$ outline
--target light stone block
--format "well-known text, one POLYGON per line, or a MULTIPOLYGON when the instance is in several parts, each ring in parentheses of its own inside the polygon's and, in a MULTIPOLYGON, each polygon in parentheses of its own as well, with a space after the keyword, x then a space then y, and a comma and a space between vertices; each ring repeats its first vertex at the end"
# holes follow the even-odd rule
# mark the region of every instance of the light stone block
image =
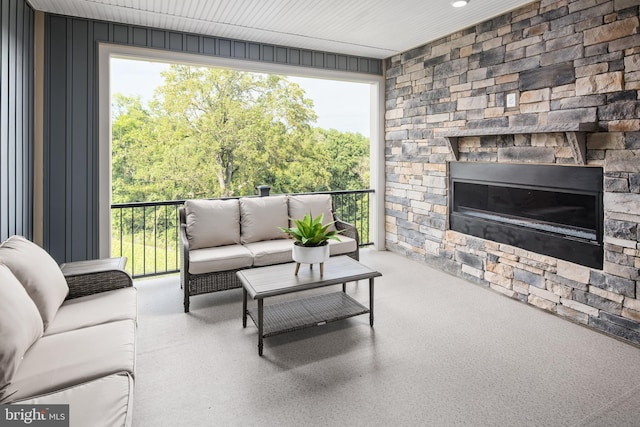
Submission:
POLYGON ((561 298, 561 304, 566 306, 577 311, 587 314, 587 315, 597 317, 599 314, 599 310, 595 308, 579 302, 569 299, 561 298))
POLYGON ((590 268, 562 260, 557 260, 557 273, 558 275, 575 281, 581 283, 589 283, 590 275, 591 271, 590 268))
POLYGON ((553 302, 533 294, 530 294, 527 299, 529 303, 533 305, 548 311, 555 312, 557 304, 553 302))
POLYGON ((640 322, 640 311, 637 311, 626 308, 623 308, 621 313, 623 317, 633 320, 637 322, 640 322))
POLYGON ((482 109, 487 108, 488 101, 487 96, 477 96, 473 97, 460 98, 457 102, 457 106, 458 110, 467 110, 482 109))
POLYGON ((588 324, 589 317, 587 314, 579 312, 566 306, 560 304, 556 306, 557 313, 561 316, 565 317, 582 324, 588 324))
POLYGON ((625 147, 625 137, 623 132, 600 132, 587 135, 587 149, 602 149, 623 150, 625 147))
POLYGON ((541 289, 534 286, 530 286, 529 289, 531 295, 535 295, 539 297, 557 304, 561 302, 560 301, 561 297, 547 290, 541 289))
POLYGON ((484 279, 489 282, 509 289, 512 287, 511 284, 511 279, 494 273, 487 270, 484 274, 484 279))
POLYGON ((586 77, 576 79, 576 95, 578 96, 595 94, 596 93, 609 93, 623 90, 624 86, 624 80, 623 73, 620 71, 602 74, 586 77))
POLYGON ((613 301, 617 303, 622 303, 625 297, 622 295, 599 288, 595 286, 589 286, 589 292, 593 294, 597 295, 603 298, 613 301))
POLYGON ((630 309, 640 312, 640 299, 637 299, 626 297, 623 302, 623 306, 630 309))

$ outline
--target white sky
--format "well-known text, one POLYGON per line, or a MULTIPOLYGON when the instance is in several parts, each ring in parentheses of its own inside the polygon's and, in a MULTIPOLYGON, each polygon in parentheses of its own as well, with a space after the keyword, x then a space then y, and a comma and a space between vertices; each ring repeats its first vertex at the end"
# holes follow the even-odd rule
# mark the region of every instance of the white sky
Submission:
MULTIPOLYGON (((333 128, 345 132, 358 132, 368 138, 370 133, 370 85, 366 83, 359 83, 288 76, 289 80, 298 84, 305 90, 307 97, 313 100, 315 109, 318 119, 315 125, 322 128, 329 129, 333 128)), ((128 96, 139 95, 143 101, 149 101, 152 97, 154 88, 164 83, 159 72, 168 68, 169 64, 163 63, 131 60, 129 59, 111 58, 111 93, 121 93, 128 96)))

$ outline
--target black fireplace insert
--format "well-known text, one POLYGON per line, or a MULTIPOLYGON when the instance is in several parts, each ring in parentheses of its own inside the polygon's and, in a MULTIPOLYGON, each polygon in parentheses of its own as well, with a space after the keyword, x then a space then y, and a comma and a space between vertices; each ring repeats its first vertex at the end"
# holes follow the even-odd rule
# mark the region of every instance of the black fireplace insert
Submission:
POLYGON ((602 168, 572 166, 454 162, 449 165, 450 179, 450 228, 456 231, 551 256, 594 268, 603 269, 603 235, 602 168))

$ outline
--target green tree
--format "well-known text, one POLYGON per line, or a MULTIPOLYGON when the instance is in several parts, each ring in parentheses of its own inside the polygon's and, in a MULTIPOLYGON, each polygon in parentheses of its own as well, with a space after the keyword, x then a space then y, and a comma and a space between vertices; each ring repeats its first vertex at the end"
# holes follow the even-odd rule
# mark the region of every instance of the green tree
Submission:
POLYGON ((328 189, 333 190, 348 190, 368 188, 369 184, 370 171, 369 160, 369 139, 359 133, 341 132, 334 129, 328 130, 317 128, 315 137, 319 145, 323 145, 327 157, 332 160, 327 164, 327 170, 331 177, 328 189))
POLYGON ((279 178, 286 182, 290 163, 308 160, 301 157, 305 150, 304 144, 311 130, 310 124, 316 118, 311 101, 304 97, 304 90, 280 76, 268 76, 227 70, 174 65, 164 74, 165 84, 157 90, 154 102, 149 106, 158 113, 157 131, 162 157, 150 170, 161 183, 169 179, 174 180, 176 193, 180 189, 188 191, 173 197, 207 197, 251 194, 258 183, 268 183, 270 178, 279 178))

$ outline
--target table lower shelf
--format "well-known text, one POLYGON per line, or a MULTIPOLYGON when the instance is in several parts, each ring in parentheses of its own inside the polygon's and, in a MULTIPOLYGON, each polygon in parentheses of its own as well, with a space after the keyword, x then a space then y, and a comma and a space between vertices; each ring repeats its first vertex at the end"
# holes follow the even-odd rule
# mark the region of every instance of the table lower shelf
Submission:
MULTIPOLYGON (((263 319, 263 338, 323 324, 330 322, 368 313, 371 311, 342 291, 295 300, 283 302, 264 306, 263 319)), ((258 310, 255 308, 247 311, 256 326, 258 325, 258 310)))

